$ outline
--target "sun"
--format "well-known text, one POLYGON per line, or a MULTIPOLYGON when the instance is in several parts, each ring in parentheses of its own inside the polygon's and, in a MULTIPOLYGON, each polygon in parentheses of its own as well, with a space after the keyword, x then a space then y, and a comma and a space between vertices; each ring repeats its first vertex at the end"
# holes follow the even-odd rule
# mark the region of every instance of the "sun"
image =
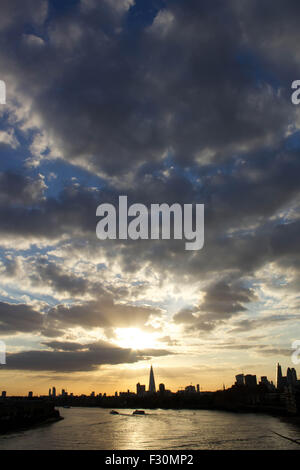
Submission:
POLYGON ((154 348, 156 345, 156 341, 153 335, 145 332, 138 328, 117 328, 116 330, 117 342, 119 346, 126 348, 136 349, 141 349, 154 348))

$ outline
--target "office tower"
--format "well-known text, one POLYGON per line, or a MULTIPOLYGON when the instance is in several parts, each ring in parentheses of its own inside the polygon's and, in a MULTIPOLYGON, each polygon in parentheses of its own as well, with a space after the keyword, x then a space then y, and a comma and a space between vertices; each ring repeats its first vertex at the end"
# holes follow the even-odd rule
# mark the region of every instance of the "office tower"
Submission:
POLYGON ((54 386, 52 389, 52 395, 54 399, 56 396, 56 389, 54 386))
POLYGON ((277 366, 276 381, 277 389, 281 389, 283 385, 282 376, 282 371, 281 366, 278 362, 277 364, 277 366))
POLYGON ((245 374, 239 374, 235 376, 236 380, 236 385, 243 385, 245 384, 244 375, 245 374))
POLYGON ((292 385, 293 383, 293 375, 291 370, 288 366, 286 378, 287 378, 287 383, 288 385, 292 385))
POLYGON ((2 395, 1 396, 2 398, 6 398, 6 391, 2 391, 2 395))
POLYGON ((257 380, 256 375, 247 374, 245 377, 245 385, 249 387, 255 387, 257 384, 257 380))
POLYGON ((142 396, 144 395, 146 390, 146 386, 144 385, 139 384, 141 383, 137 383, 136 386, 136 392, 138 396, 142 396))
POLYGON ((51 388, 49 388, 48 395, 50 398, 51 396, 51 388))
POLYGON ((288 384, 287 377, 285 376, 283 376, 281 380, 281 388, 283 388, 287 386, 288 386, 288 384))
POLYGON ((165 386, 162 382, 160 385, 159 383, 159 391, 161 394, 165 393, 165 386))
POLYGON ((30 391, 28 393, 28 398, 32 398, 33 397, 33 393, 34 392, 30 391))
POLYGON ((156 391, 154 375, 152 365, 151 366, 150 370, 149 385, 149 392, 151 393, 155 393, 156 391))
POLYGON ((269 382, 266 376, 262 376, 261 379, 261 383, 265 385, 269 385, 269 382))
POLYGON ((287 375, 286 377, 288 386, 289 385, 296 385, 297 381, 297 377, 296 370, 293 368, 288 368, 287 371, 287 375))
POLYGON ((297 382, 297 374, 295 368, 293 368, 291 369, 292 375, 292 379, 294 386, 297 382))
POLYGON ((201 385, 197 384, 197 393, 200 393, 200 386, 201 385))

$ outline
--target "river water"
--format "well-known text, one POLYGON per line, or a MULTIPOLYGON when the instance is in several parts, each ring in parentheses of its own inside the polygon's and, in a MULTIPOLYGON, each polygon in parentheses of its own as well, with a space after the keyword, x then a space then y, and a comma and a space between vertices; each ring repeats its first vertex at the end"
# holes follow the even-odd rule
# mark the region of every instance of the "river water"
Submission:
POLYGON ((66 409, 60 408, 60 413, 65 419, 61 421, 32 429, 0 436, 0 449, 96 449, 111 450, 134 449, 180 450, 191 449, 295 449, 300 450, 300 446, 276 435, 272 431, 294 439, 300 439, 300 428, 271 416, 250 414, 235 414, 221 411, 191 410, 146 410, 146 416, 132 416, 132 410, 119 410, 120 415, 111 415, 109 409, 93 408, 76 408, 66 409))

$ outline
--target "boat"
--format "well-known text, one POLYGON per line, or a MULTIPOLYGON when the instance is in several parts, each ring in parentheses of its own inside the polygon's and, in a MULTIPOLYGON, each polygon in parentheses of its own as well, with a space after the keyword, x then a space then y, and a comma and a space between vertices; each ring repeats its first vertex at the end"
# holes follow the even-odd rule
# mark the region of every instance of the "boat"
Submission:
POLYGON ((145 415, 145 411, 143 410, 135 410, 133 413, 133 415, 145 415))
POLYGON ((120 413, 116 412, 118 411, 112 410, 111 409, 110 414, 114 415, 118 415, 120 413))
POLYGON ((72 407, 68 405, 63 405, 63 408, 68 409, 70 409, 72 407))

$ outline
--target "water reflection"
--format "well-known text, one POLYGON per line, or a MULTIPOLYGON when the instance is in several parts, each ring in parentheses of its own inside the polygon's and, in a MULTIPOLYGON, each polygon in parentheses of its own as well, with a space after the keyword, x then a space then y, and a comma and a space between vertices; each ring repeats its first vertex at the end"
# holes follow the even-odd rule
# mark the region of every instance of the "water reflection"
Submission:
POLYGON ((107 450, 116 449, 164 449, 168 450, 177 449, 295 449, 300 450, 300 446, 275 435, 272 430, 294 439, 300 439, 300 429, 288 423, 281 422, 279 419, 264 415, 236 414, 214 411, 196 410, 148 410, 146 416, 132 415, 132 410, 118 410, 120 415, 111 415, 109 409, 88 408, 59 409, 65 420, 53 424, 29 430, 0 437, 0 449, 103 449, 107 450))

